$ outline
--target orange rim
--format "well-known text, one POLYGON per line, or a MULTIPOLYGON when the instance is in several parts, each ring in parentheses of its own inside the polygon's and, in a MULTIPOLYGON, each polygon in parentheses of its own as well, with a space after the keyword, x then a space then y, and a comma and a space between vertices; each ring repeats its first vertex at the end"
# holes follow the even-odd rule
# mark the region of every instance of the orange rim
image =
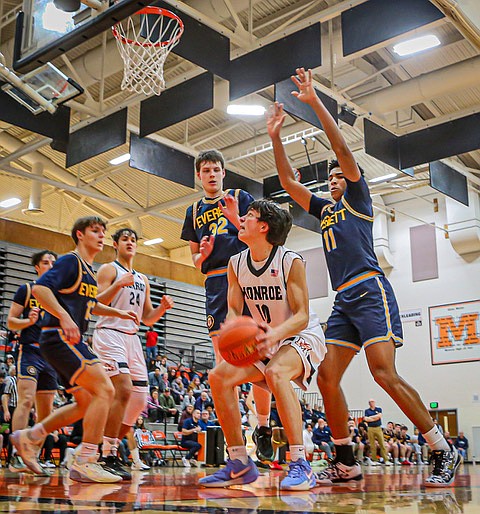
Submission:
POLYGON ((184 29, 183 20, 172 12, 162 8, 152 6, 148 6, 135 13, 135 15, 152 14, 160 16, 164 16, 176 20, 180 28, 176 36, 171 40, 162 41, 155 43, 147 42, 149 43, 143 43, 129 39, 119 33, 116 23, 112 28, 112 32, 115 38, 125 44, 146 47, 161 47, 173 44, 179 40, 183 33, 184 29))

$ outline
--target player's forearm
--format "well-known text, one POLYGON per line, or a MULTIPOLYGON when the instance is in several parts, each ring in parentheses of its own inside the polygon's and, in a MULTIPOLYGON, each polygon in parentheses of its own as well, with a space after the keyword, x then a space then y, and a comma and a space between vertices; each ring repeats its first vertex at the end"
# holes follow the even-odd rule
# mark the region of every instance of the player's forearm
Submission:
POLYGON ((97 302, 96 306, 93 308, 91 312, 96 315, 103 316, 118 317, 118 318, 122 317, 124 311, 119 311, 121 310, 102 304, 104 303, 97 302))
POLYGON ((192 255, 192 260, 196 268, 201 270, 202 265, 206 258, 202 255, 199 253, 195 253, 193 254, 192 255))
POLYGON ((42 308, 57 318, 60 319, 67 317, 70 317, 68 313, 60 304, 56 298, 52 290, 45 286, 38 285, 34 285, 32 289, 32 293, 42 306, 42 308))
POLYGON ((288 192, 291 186, 296 182, 293 170, 290 164, 283 144, 281 140, 280 135, 272 138, 272 142, 274 154, 275 162, 281 184, 284 189, 288 192))
POLYGON ((157 307, 143 313, 142 320, 143 323, 148 326, 151 326, 159 320, 166 312, 165 306, 159 305, 157 307))
POLYGON ((33 324, 29 318, 23 319, 18 318, 13 316, 7 318, 7 328, 12 331, 19 331, 25 328, 27 328, 33 324))
POLYGON ((293 315, 292 317, 284 322, 273 329, 274 334, 274 338, 276 341, 280 341, 286 338, 297 335, 308 326, 309 313, 302 310, 293 315))
POLYGON ((100 302, 105 305, 109 305, 113 300, 117 294, 122 288, 122 285, 117 282, 113 282, 109 287, 102 291, 98 293, 96 299, 100 302))

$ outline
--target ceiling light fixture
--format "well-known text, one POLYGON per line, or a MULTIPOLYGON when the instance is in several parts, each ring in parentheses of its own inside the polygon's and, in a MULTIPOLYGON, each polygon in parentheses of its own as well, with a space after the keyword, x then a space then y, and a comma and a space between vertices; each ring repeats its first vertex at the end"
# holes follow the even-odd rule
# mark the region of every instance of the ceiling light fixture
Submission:
POLYGON ((227 114, 237 115, 258 116, 264 115, 266 110, 264 106, 258 105, 239 105, 231 104, 227 106, 227 114))
POLYGON ((432 48, 441 45, 440 41, 437 36, 431 34, 416 38, 405 41, 397 44, 393 46, 393 51, 400 56, 404 56, 409 55, 432 48))
POLYGON ((376 183, 386 181, 395 177, 399 174, 396 173, 395 172, 388 174, 368 180, 371 183, 376 183))
POLYGON ((159 237, 160 238, 156 238, 145 241, 144 242, 143 244, 147 246, 158 244, 163 242, 164 241, 163 239, 159 237))
POLYGON ((8 208, 19 204, 20 202, 21 204, 21 199, 13 197, 0 202, 0 207, 3 208, 8 208))
POLYGON ((109 161, 110 164, 114 165, 118 165, 123 163, 129 160, 131 156, 130 157, 130 153, 126 153, 109 161))

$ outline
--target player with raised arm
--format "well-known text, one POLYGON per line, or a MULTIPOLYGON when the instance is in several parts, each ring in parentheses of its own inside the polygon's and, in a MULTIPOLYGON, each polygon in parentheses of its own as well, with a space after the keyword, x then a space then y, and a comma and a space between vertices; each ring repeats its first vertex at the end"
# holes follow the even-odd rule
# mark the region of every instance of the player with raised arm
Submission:
MULTIPOLYGON (((227 310, 227 266, 230 258, 247 247, 238 239, 239 217, 245 215, 253 197, 247 192, 240 189, 223 191, 223 181, 226 173, 223 154, 216 150, 207 150, 199 154, 195 161, 196 172, 205 196, 187 209, 181 236, 183 240, 189 241, 194 265, 206 275, 205 281, 207 325, 214 349, 217 363, 222 359, 218 351, 218 331, 226 316, 227 310)), ((271 430, 269 420, 271 397, 270 393, 254 385, 254 398, 258 424, 252 436, 257 447, 257 457, 261 460, 273 460, 273 449, 271 443, 271 430)))
POLYGON ((106 223, 96 215, 78 219, 72 229, 72 237, 76 245, 75 250, 59 258, 52 269, 42 275, 31 291, 46 312, 42 322, 42 331, 40 339, 40 349, 43 356, 52 366, 65 385, 70 384, 70 390, 77 402, 60 407, 31 429, 15 431, 10 438, 27 466, 36 473, 41 473, 36 457, 39 443, 51 432, 83 418, 83 437, 81 451, 75 458, 70 470, 70 479, 85 482, 117 482, 122 478, 105 470, 97 461, 98 445, 102 438, 109 407, 114 399, 114 389, 100 362, 81 337, 87 329, 91 314, 108 315, 138 321, 135 311, 119 310, 96 302, 97 288, 96 276, 92 266, 95 256, 103 249, 106 223))
MULTIPOLYGON (((115 390, 115 396, 110 408, 103 438, 102 459, 105 468, 121 476, 125 480, 131 479, 131 475, 121 466, 117 453, 119 442, 127 432, 131 431, 139 415, 144 409, 148 394, 148 375, 141 342, 137 334, 139 326, 136 320, 115 318, 101 315, 96 324, 93 336, 93 349, 103 364, 107 374, 110 378, 115 390)), ((129 228, 120 228, 112 236, 114 248, 116 252, 116 260, 101 266, 97 272, 98 288, 97 300, 105 304, 120 309, 134 311, 138 319, 151 326, 159 320, 173 305, 172 297, 163 295, 160 305, 154 308, 150 296, 150 285, 147 277, 133 269, 133 263, 136 252, 138 236, 136 232, 129 228)), ((140 461, 139 457, 134 460, 134 464, 140 461)))
POLYGON ((456 449, 449 444, 434 424, 418 393, 397 372, 395 365, 395 349, 403 344, 402 327, 395 295, 376 258, 373 245, 373 207, 367 184, 338 126, 318 97, 312 83, 312 71, 299 68, 292 79, 299 90, 292 93, 298 100, 310 105, 320 121, 338 160, 330 162, 328 182, 333 202, 316 196, 302 184, 296 181, 281 140, 281 129, 285 119, 282 105, 276 103, 266 125, 272 141, 277 169, 282 186, 302 208, 320 220, 325 254, 332 285, 337 292, 332 312, 327 322, 326 341, 329 352, 319 369, 318 385, 323 397, 326 415, 334 438, 336 458, 318 477, 320 486, 362 478, 360 466, 355 461, 347 424, 348 410, 340 382, 353 357, 364 347, 369 367, 375 380, 391 397, 405 414, 421 431, 432 450, 434 466, 433 472, 425 481, 425 485, 435 487, 449 486, 453 481, 461 459, 456 449))
MULTIPOLYGON (((40 352, 39 341, 41 332, 40 323, 44 313, 39 303, 32 294, 33 281, 21 285, 16 292, 8 314, 7 323, 9 330, 20 331, 19 349, 17 360, 17 375, 18 403, 13 414, 12 425, 12 432, 27 427, 29 415, 34 404, 35 404, 38 422, 42 420, 53 410, 53 401, 57 387, 57 376, 55 370, 45 361, 40 352)), ((57 258, 57 254, 49 250, 43 250, 32 255, 31 261, 39 279, 47 271, 51 269, 57 258)), ((8 468, 12 472, 20 472, 28 470, 14 448, 12 449, 12 458, 8 468)), ((9 421, 10 414, 7 410, 4 414, 4 420, 9 421)))
POLYGON ((236 387, 242 383, 249 382, 266 387, 275 395, 277 408, 289 442, 291 459, 288 474, 280 483, 280 490, 308 490, 316 486, 316 479, 306 458, 303 442, 301 408, 291 382, 295 382, 305 391, 326 351, 323 333, 317 316, 309 310, 308 289, 306 281, 305 264, 301 256, 283 246, 292 225, 292 215, 277 204, 264 200, 252 202, 247 213, 240 221, 239 239, 248 245, 247 249, 231 258, 228 267, 228 317, 225 325, 242 314, 246 303, 253 318, 264 331, 257 337, 261 360, 245 367, 235 366, 225 361, 220 362, 208 376, 217 414, 228 444, 229 459, 226 467, 200 480, 199 484, 206 487, 222 487, 255 482, 259 473, 253 462, 248 456, 242 436, 241 423, 236 387))

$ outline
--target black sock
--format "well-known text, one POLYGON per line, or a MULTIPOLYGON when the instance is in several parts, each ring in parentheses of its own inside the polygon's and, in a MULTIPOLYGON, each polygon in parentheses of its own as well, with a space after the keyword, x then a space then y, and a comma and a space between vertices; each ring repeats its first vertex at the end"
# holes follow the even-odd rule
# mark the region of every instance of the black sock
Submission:
POLYGON ((353 451, 353 445, 335 445, 336 456, 335 460, 340 462, 348 466, 353 466, 355 463, 355 459, 353 451))

